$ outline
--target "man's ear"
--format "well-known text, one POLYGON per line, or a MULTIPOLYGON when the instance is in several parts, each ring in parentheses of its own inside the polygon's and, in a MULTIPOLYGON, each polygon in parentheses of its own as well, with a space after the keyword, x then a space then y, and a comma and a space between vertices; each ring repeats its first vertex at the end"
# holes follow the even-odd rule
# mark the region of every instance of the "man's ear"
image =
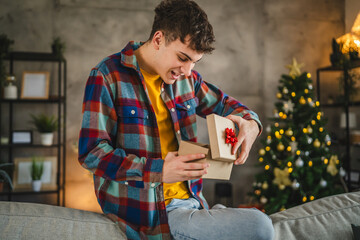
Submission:
POLYGON ((152 44, 155 49, 155 50, 159 50, 161 44, 162 45, 164 43, 165 39, 164 40, 164 35, 162 31, 156 31, 153 36, 152 40, 152 44))

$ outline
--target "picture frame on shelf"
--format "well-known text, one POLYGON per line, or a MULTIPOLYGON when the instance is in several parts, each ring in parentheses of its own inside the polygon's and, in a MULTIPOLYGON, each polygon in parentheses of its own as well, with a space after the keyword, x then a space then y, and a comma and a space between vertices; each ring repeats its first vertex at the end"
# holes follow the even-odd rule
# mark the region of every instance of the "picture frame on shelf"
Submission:
POLYGON ((20 98, 23 99, 48 99, 49 97, 49 77, 50 73, 46 71, 24 71, 22 77, 21 89, 21 93, 20 98))
POLYGON ((33 142, 33 138, 32 131, 28 130, 15 130, 10 134, 12 134, 11 138, 12 140, 11 144, 27 144, 31 145, 33 142))
MULTIPOLYGON (((14 191, 32 191, 31 181, 32 183, 31 172, 32 157, 26 157, 22 158, 14 158, 14 162, 15 168, 13 177, 13 181, 14 191)), ((44 156, 40 158, 42 158, 44 163, 43 174, 41 178, 42 184, 42 190, 56 190, 57 186, 56 181, 57 161, 57 157, 53 156, 44 156)))

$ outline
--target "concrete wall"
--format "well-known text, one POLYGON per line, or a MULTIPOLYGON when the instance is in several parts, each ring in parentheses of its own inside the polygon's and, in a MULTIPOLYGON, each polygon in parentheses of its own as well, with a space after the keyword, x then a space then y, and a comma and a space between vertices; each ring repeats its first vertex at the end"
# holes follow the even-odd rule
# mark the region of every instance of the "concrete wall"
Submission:
MULTIPOLYGON (((331 49, 331 39, 344 33, 344 13, 345 3, 341 0, 321 0, 317 1, 305 0, 288 1, 284 0, 224 0, 220 3, 216 0, 197 0, 207 13, 216 35, 216 51, 211 55, 205 57, 195 68, 203 75, 204 79, 217 85, 230 95, 234 96, 258 113, 265 126, 267 122, 266 118, 272 114, 278 81, 282 73, 288 73, 284 66, 289 63, 295 56, 299 62, 305 63, 305 70, 315 76, 315 72, 318 67, 329 65, 329 56, 331 49)), ((12 49, 19 51, 36 51, 49 52, 51 43, 54 37, 59 36, 67 43, 65 56, 68 62, 67 135, 67 183, 66 194, 67 206, 82 209, 98 210, 89 174, 79 166, 74 145, 77 141, 81 118, 83 91, 90 69, 104 57, 121 50, 129 40, 147 40, 153 17, 153 9, 159 1, 140 0, 136 1, 114 0, 99 1, 71 0, 35 0, 31 1, 21 0, 10 1, 0 0, 0 33, 4 33, 16 41, 12 49)), ((256 143, 246 165, 235 167, 231 181, 234 186, 234 205, 248 201, 245 194, 251 189, 254 173, 259 170, 254 167, 257 157, 258 143, 256 143)), ((205 180, 205 195, 212 205, 214 193, 214 180, 205 180)), ((203 142, 207 141, 207 131, 203 124, 199 124, 199 141, 203 142)), ((18 121, 17 126, 23 126, 23 122, 18 121)), ((20 70, 17 74, 19 80, 21 75, 20 70)))

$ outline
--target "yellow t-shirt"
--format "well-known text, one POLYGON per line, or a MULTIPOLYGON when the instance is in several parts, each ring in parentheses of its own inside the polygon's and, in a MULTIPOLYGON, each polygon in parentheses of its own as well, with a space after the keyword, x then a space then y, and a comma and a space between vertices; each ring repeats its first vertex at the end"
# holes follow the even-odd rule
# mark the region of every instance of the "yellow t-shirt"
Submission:
MULTIPOLYGON (((148 73, 144 70, 140 69, 143 75, 148 92, 150 100, 154 109, 157 121, 159 132, 161 148, 162 156, 163 160, 165 158, 168 152, 177 151, 177 146, 178 148, 176 137, 173 128, 170 114, 166 106, 161 97, 161 88, 162 80, 159 75, 153 75, 148 73)), ((177 182, 175 183, 164 183, 164 192, 165 204, 168 205, 173 198, 181 199, 185 199, 190 197, 188 189, 185 182, 177 182)))

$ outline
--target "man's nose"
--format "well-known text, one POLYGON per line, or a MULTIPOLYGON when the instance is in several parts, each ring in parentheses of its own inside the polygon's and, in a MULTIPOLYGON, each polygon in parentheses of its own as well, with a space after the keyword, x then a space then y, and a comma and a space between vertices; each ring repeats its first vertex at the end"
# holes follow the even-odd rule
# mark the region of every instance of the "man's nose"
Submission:
POLYGON ((195 64, 196 63, 189 62, 187 63, 185 63, 181 68, 182 73, 186 75, 187 76, 189 76, 191 74, 191 70, 192 70, 195 64))

